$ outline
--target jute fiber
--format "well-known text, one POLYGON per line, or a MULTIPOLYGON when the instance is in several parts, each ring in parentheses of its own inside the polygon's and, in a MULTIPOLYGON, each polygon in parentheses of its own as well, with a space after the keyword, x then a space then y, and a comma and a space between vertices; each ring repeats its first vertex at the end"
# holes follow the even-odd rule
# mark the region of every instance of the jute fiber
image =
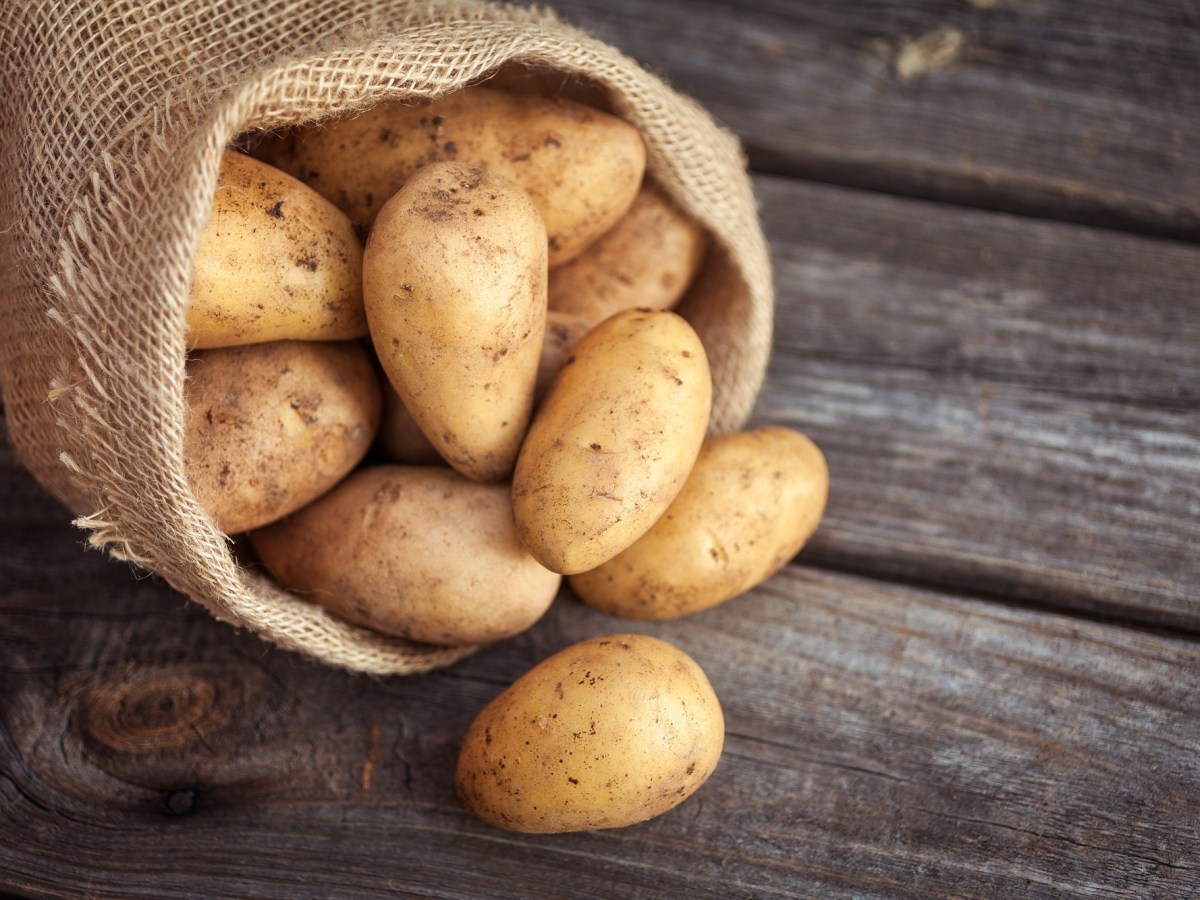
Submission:
POLYGON ((589 79, 607 91, 613 111, 642 130, 652 177, 716 237, 706 273, 682 309, 709 348, 715 383, 714 431, 732 430, 745 421, 762 382, 770 343, 772 288, 767 253, 738 144, 702 110, 616 51, 542 11, 469 2, 382 0, 6 0, 0 4, 0 298, 0 381, 10 437, 22 460, 48 490, 73 509, 92 546, 161 576, 224 621, 327 663, 376 674, 413 673, 448 664, 474 649, 417 645, 349 625, 236 564, 228 537, 219 532, 191 495, 182 464, 185 365, 185 313, 194 252, 212 200, 222 150, 244 132, 310 122, 396 97, 427 98, 460 89, 510 60, 589 79))

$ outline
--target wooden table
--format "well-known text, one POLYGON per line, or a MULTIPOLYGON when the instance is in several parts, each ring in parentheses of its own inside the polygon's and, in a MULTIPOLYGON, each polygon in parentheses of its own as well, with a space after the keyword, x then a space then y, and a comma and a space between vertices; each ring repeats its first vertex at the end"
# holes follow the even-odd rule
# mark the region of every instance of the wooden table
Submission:
POLYGON ((31 896, 350 897, 384 894, 460 897, 1088 896, 1181 898, 1200 894, 1200 263, 1200 7, 1192 0, 928 0, 915 2, 560 0, 560 10, 697 96, 746 142, 780 287, 775 356, 754 421, 799 427, 825 448, 832 470, 832 500, 822 529, 793 565, 751 594, 710 613, 655 626, 606 619, 565 594, 529 634, 425 677, 374 679, 325 668, 231 630, 158 582, 82 549, 82 535, 4 449, 0 451, 0 885, 31 896), (698 795, 659 819, 624 830, 529 838, 483 826, 456 803, 451 776, 460 737, 484 702, 536 662, 578 638, 623 629, 662 635, 691 653, 708 672, 724 704, 729 735, 720 768, 698 795))

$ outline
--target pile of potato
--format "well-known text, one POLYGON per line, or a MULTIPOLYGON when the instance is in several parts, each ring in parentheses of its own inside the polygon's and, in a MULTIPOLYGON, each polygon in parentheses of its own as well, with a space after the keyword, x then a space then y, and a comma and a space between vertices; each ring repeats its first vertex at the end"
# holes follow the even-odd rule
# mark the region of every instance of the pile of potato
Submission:
MULTIPOLYGON (((190 307, 185 466, 193 494, 223 532, 247 535, 254 552, 281 585, 353 623, 418 642, 484 645, 532 626, 554 600, 564 574, 583 601, 620 617, 661 620, 716 606, 765 580, 789 560, 815 530, 827 497, 827 469, 813 442, 791 430, 768 428, 705 440, 713 391, 705 347, 685 320, 670 310, 697 276, 709 237, 644 177, 645 152, 637 130, 617 118, 580 103, 478 86, 426 104, 384 103, 357 115, 276 137, 251 155, 227 151, 196 259, 190 307)), ((721 708, 706 676, 686 654, 654 637, 618 634, 582 642, 543 662, 484 708, 465 738, 456 777, 461 799, 480 819, 520 831, 564 831, 627 825, 664 812, 694 792, 716 767, 725 735, 721 708)))

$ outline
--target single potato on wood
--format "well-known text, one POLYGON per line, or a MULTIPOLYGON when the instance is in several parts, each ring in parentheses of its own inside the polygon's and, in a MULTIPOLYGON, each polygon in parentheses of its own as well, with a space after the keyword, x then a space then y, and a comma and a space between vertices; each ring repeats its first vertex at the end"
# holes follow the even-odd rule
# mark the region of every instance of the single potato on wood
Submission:
POLYGON ((594 324, 623 309, 638 307, 670 309, 679 301, 695 276, 707 247, 707 234, 656 188, 645 185, 624 217, 580 255, 550 272, 548 301, 550 309, 575 314, 594 324))
POLYGON ((198 351, 187 364, 184 466, 193 495, 223 532, 234 534, 257 528, 293 512, 326 492, 354 468, 370 447, 380 416, 380 386, 366 351, 356 342, 325 343, 289 341, 198 351))
POLYGON ((269 162, 301 179, 345 211, 352 220, 368 230, 383 205, 417 169, 434 162, 453 161, 479 166, 515 181, 527 192, 546 222, 552 266, 574 257, 621 218, 636 197, 645 169, 645 151, 639 132, 626 122, 588 106, 566 100, 517 95, 485 87, 470 87, 431 102, 388 101, 352 116, 327 121, 282 137, 264 151, 269 162))
POLYGON ((281 340, 341 341, 367 334, 361 287, 362 246, 347 216, 325 198, 290 175, 250 157, 228 150, 223 157, 211 215, 201 234, 195 258, 189 306, 187 310, 188 342, 194 348, 213 348, 281 340))
POLYGON ((519 832, 554 833, 628 826, 664 813, 692 795, 716 769, 724 744, 724 720, 719 701, 702 669, 689 656, 668 643, 647 635, 619 634, 582 641, 541 662, 488 704, 472 723, 462 745, 456 771, 457 794, 470 812, 489 824, 519 832))
POLYGON ((547 266, 545 230, 538 212, 516 183, 476 167, 451 162, 431 164, 417 172, 383 208, 368 241, 364 259, 364 295, 371 336, 381 364, 405 406, 440 455, 465 476, 480 481, 498 481, 510 474, 532 411, 537 370, 545 331, 547 266))
POLYGON ((816 529, 828 500, 828 470, 822 452, 806 436, 784 428, 773 427, 715 437, 707 440, 682 491, 655 525, 629 548, 596 569, 570 577, 571 587, 583 601, 610 614, 635 619, 668 619, 714 607, 765 581, 794 557, 816 529))
POLYGON ((281 584, 353 622, 384 633, 430 643, 449 645, 483 644, 510 637, 528 628, 545 612, 557 594, 562 577, 541 567, 520 544, 514 529, 507 486, 477 484, 444 467, 378 466, 360 470, 324 497, 286 519, 249 535, 256 553, 281 584))
POLYGON ((522 446, 513 477, 514 514, 521 539, 540 562, 554 571, 571 574, 592 569, 624 550, 649 529, 681 490, 702 445, 711 409, 712 390, 710 369, 700 339, 684 319, 670 311, 626 310, 602 322, 578 341, 544 400, 522 446))

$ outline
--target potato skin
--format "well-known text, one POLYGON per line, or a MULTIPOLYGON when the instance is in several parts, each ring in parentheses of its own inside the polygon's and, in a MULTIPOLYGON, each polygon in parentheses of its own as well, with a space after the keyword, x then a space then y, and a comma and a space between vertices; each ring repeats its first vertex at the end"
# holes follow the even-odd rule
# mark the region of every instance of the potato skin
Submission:
POLYGON ((659 639, 643 635, 619 634, 582 641, 543 661, 489 703, 470 726, 461 748, 456 771, 456 789, 466 808, 483 821, 512 831, 550 833, 621 827, 643 821, 679 805, 705 782, 718 765, 724 742, 724 721, 719 702, 704 672, 687 654, 659 639))
POLYGON ((711 375, 702 343, 686 321, 670 311, 634 310, 620 312, 589 331, 575 346, 538 411, 526 437, 513 476, 514 513, 520 537, 544 566, 567 575, 589 570, 612 558, 639 538, 665 510, 682 487, 700 449, 711 409, 711 375))
MULTIPOLYGON (((395 390, 385 377, 383 387, 383 416, 377 440, 380 449, 391 462, 415 465, 443 465, 445 461, 425 436, 395 390)), ((537 369, 534 400, 535 406, 541 401, 575 343, 590 327, 588 322, 577 316, 550 310, 547 314, 546 331, 537 369)))
POLYGON ((573 101, 512 94, 476 85, 428 103, 384 102, 356 115, 328 121, 280 140, 265 151, 268 161, 306 182, 346 212, 353 221, 368 229, 385 201, 420 167, 439 161, 455 161, 480 166, 517 182, 528 194, 546 221, 552 266, 574 257, 618 221, 635 199, 645 169, 645 150, 638 130, 618 118, 573 101))
POLYGON ((367 334, 361 287, 362 246, 347 216, 322 196, 291 176, 251 157, 228 150, 223 157, 211 215, 201 234, 195 258, 190 299, 187 315, 189 345, 194 348, 212 348, 281 340, 341 341, 367 334))
POLYGON ((477 481, 499 481, 510 473, 531 415, 537 370, 545 330, 547 273, 545 231, 536 209, 513 181, 462 163, 436 163, 419 170, 383 208, 371 233, 364 257, 364 296, 372 340, 382 365, 403 403, 439 454, 464 475, 477 481))
POLYGON ((366 351, 355 342, 328 343, 291 341, 198 351, 187 364, 184 467, 193 494, 223 532, 235 534, 265 525, 307 504, 339 482, 363 458, 374 437, 380 414, 380 387, 366 351))
POLYGON ((444 467, 376 466, 360 470, 321 499, 284 520, 249 535, 256 552, 280 583, 351 621, 381 632, 424 642, 448 645, 483 644, 506 638, 525 630, 547 610, 557 593, 562 578, 537 564, 515 537, 507 486, 477 484, 444 467))
POLYGON ((656 188, 645 184, 629 210, 614 226, 577 257, 550 272, 548 301, 550 309, 575 314, 594 324, 623 309, 638 307, 670 309, 679 301, 695 276, 707 247, 707 233, 656 188))
POLYGON ((586 603, 611 614, 634 619, 669 619, 707 609, 731 599, 771 577, 795 555, 814 532, 822 516, 828 496, 828 470, 822 452, 805 435, 784 428, 772 427, 707 439, 683 490, 655 525, 633 545, 596 569, 571 576, 570 586, 586 603))

